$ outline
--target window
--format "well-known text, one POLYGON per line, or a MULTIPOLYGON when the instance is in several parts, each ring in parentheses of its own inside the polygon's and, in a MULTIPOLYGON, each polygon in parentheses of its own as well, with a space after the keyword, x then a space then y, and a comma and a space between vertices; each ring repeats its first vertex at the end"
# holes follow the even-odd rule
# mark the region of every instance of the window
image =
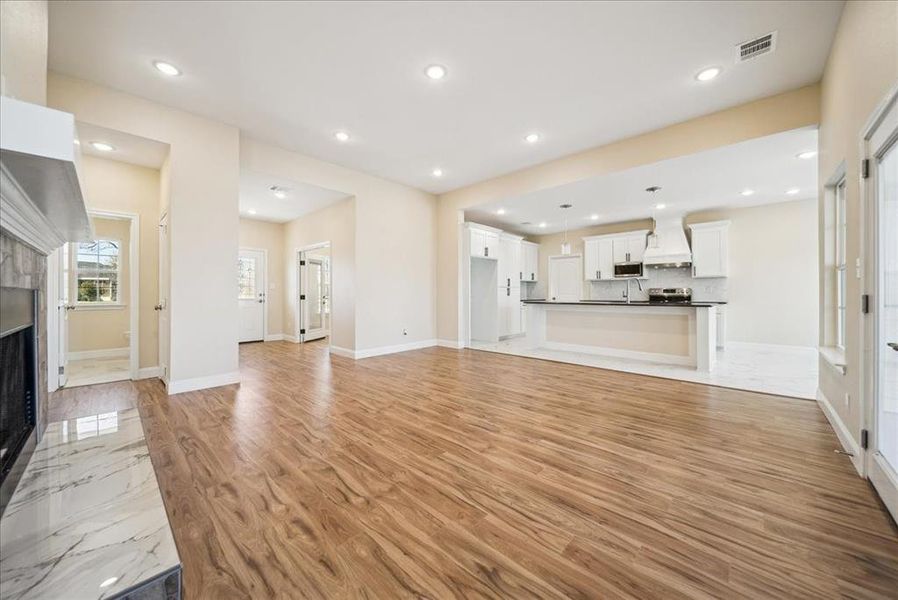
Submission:
POLYGON ((844 178, 835 185, 834 220, 835 247, 834 276, 836 291, 836 312, 835 345, 840 349, 845 349, 846 314, 847 255, 846 250, 847 229, 846 206, 846 182, 844 178))
POLYGON ((76 247, 75 264, 76 299, 78 303, 87 304, 120 304, 121 248, 121 242, 116 240, 94 240, 87 242, 79 242, 76 247))
POLYGON ((254 300, 256 297, 255 282, 256 284, 256 260, 251 257, 238 257, 238 299, 245 300, 254 300))

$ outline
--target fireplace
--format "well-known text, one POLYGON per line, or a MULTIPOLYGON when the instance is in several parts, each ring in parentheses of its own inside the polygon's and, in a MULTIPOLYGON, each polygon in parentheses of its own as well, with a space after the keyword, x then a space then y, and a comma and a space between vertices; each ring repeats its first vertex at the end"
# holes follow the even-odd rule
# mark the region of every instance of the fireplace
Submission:
POLYGON ((36 398, 37 386, 37 348, 36 291, 22 288, 0 287, 0 515, 4 510, 33 451, 36 442, 37 406, 36 398))

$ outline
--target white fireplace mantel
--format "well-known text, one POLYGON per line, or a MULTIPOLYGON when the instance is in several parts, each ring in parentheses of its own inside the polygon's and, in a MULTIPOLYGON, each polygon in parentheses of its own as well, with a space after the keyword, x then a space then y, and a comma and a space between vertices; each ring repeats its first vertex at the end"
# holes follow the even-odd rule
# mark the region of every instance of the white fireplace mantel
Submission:
POLYGON ((80 154, 74 142, 77 137, 74 115, 6 97, 0 96, 0 227, 45 256, 68 241, 81 241, 91 238, 91 226, 82 192, 78 166, 80 154))

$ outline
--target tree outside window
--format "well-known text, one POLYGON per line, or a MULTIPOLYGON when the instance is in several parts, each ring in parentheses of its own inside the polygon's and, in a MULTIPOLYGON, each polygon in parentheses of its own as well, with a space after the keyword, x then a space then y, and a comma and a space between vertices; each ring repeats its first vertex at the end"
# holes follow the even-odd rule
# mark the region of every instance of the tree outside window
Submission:
POLYGON ((120 292, 121 242, 114 240, 94 240, 87 242, 82 242, 77 245, 76 262, 75 266, 76 276, 76 298, 79 303, 116 304, 121 302, 120 292))

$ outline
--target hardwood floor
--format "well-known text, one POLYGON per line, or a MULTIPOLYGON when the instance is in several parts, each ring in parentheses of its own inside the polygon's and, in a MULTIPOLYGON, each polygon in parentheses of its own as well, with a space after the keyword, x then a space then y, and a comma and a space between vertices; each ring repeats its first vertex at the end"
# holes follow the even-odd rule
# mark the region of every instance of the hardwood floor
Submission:
POLYGON ((434 348, 356 361, 327 355, 324 345, 274 342, 241 346, 242 385, 166 397, 160 383, 145 381, 114 388, 138 401, 151 454, 183 563, 185 598, 552 598, 898 598, 898 533, 866 483, 855 475, 847 458, 833 453, 839 443, 816 403, 491 353, 434 348))

